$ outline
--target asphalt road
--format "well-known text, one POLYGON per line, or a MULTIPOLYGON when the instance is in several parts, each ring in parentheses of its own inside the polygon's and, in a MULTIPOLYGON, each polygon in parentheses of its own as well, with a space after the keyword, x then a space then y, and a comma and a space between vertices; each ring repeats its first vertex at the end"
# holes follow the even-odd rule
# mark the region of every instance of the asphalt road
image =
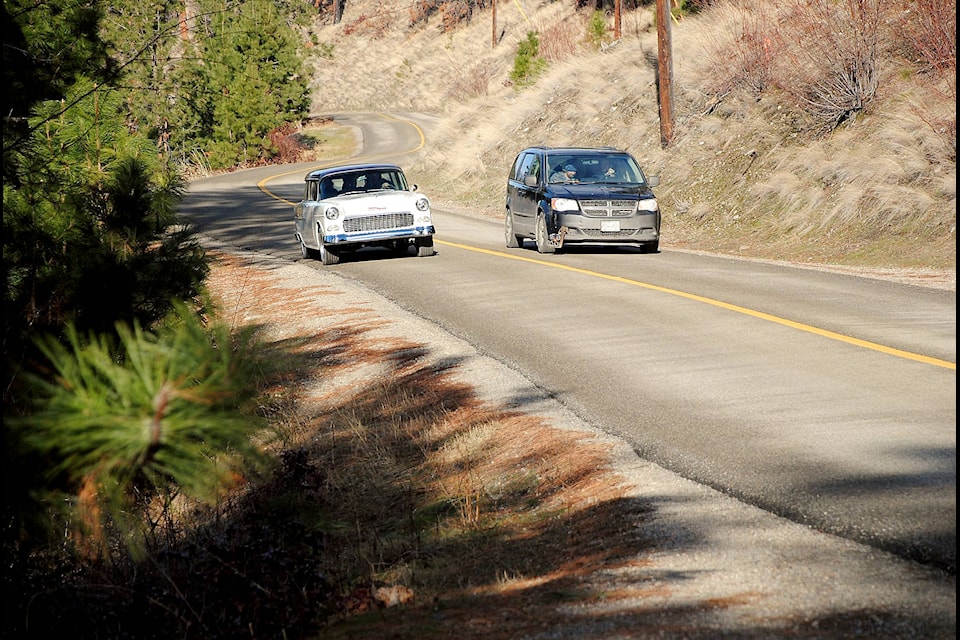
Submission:
MULTIPOLYGON (((435 209, 437 256, 396 258, 381 250, 362 251, 333 267, 313 266, 361 283, 513 368, 596 428, 624 439, 641 458, 737 499, 815 529, 880 549, 955 574, 956 408, 956 306, 953 292, 814 270, 671 251, 645 255, 634 249, 571 249, 553 256, 540 256, 529 242, 523 249, 506 249, 499 223, 435 209)), ((301 258, 293 234, 292 202, 299 199, 303 176, 314 164, 240 172, 194 182, 181 210, 200 231, 232 246, 264 252, 293 261, 301 258)), ((409 114, 392 116, 337 116, 364 133, 363 160, 394 160, 404 166, 424 144, 430 121, 409 114)), ((522 409, 531 398, 508 398, 508 403, 522 409)))

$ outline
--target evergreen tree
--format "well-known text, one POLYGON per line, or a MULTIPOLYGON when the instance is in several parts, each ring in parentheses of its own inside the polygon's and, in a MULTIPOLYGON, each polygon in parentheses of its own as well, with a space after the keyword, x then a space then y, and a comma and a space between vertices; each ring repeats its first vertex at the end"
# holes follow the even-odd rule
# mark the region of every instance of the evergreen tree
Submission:
POLYGON ((232 8, 226 6, 204 23, 207 33, 203 39, 203 60, 208 69, 212 89, 218 97, 213 103, 213 143, 210 147, 211 164, 217 168, 270 159, 278 151, 271 146, 269 133, 287 123, 299 121, 309 109, 309 94, 306 74, 300 59, 295 35, 270 0, 249 0, 232 8))
POLYGON ((129 93, 128 106, 134 123, 181 166, 202 162, 220 168, 272 159, 277 150, 271 147, 270 133, 287 123, 300 121, 310 108, 308 81, 300 51, 300 42, 286 15, 279 13, 287 4, 264 0, 225 3, 220 0, 197 0, 188 2, 146 6, 121 2, 110 5, 103 31, 111 43, 111 50, 124 64, 128 77, 124 87, 129 93))
POLYGON ((2 17, 3 49, 3 90, 1 99, 3 120, 4 185, 15 179, 17 155, 29 138, 28 118, 34 105, 41 101, 61 99, 80 76, 87 76, 98 82, 106 81, 116 72, 98 35, 100 12, 98 5, 67 0, 50 0, 40 3, 23 0, 4 0, 2 17))

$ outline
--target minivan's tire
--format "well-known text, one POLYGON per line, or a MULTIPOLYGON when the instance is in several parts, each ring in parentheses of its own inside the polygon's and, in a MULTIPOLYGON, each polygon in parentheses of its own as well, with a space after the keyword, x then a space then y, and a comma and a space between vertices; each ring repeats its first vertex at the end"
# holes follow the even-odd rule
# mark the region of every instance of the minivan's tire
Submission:
POLYGON ((504 230, 506 248, 519 248, 523 246, 523 238, 514 232, 514 224, 512 211, 508 208, 505 213, 504 230))
POLYGON ((420 238, 416 239, 417 255, 419 257, 427 257, 435 254, 433 236, 420 238))
POLYGON ((544 254, 551 254, 556 253, 556 246, 550 243, 549 238, 549 233, 547 227, 545 215, 542 212, 538 214, 536 225, 535 236, 538 253, 544 254))
POLYGON ((334 265, 340 262, 340 254, 339 250, 321 243, 319 252, 321 261, 323 265, 334 265))
POLYGON ((646 254, 657 253, 659 250, 659 240, 653 242, 640 245, 641 252, 646 254))

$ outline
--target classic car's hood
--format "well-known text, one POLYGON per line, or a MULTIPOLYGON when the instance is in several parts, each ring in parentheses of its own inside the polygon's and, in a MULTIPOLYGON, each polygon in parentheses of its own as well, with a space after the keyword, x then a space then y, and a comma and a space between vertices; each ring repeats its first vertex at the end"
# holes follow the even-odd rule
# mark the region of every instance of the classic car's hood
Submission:
POLYGON ((652 190, 647 186, 594 183, 585 183, 581 184, 558 184, 550 185, 551 193, 557 197, 566 197, 576 199, 590 198, 595 199, 601 198, 624 199, 646 199, 654 196, 652 190))
POLYGON ((323 202, 330 204, 335 204, 346 214, 363 214, 383 212, 409 211, 415 208, 415 202, 424 196, 420 194, 408 191, 395 191, 386 190, 373 192, 349 194, 328 199, 323 202))

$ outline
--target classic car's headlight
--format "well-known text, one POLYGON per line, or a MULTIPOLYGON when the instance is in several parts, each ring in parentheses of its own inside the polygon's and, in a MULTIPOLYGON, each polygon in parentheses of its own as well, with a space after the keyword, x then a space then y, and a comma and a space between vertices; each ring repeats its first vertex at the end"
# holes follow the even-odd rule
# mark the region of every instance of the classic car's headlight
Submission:
POLYGON ((325 211, 325 217, 329 220, 334 220, 338 218, 340 214, 339 209, 334 206, 330 206, 325 211))
POLYGON ((425 198, 418 198, 415 205, 419 211, 425 211, 429 210, 430 204, 429 206, 429 201, 425 198))
POLYGON ((579 209, 578 201, 566 198, 553 198, 551 201, 551 209, 554 211, 575 211, 579 209))
POLYGON ((638 201, 637 211, 653 212, 658 210, 658 205, 656 199, 646 199, 638 201))

